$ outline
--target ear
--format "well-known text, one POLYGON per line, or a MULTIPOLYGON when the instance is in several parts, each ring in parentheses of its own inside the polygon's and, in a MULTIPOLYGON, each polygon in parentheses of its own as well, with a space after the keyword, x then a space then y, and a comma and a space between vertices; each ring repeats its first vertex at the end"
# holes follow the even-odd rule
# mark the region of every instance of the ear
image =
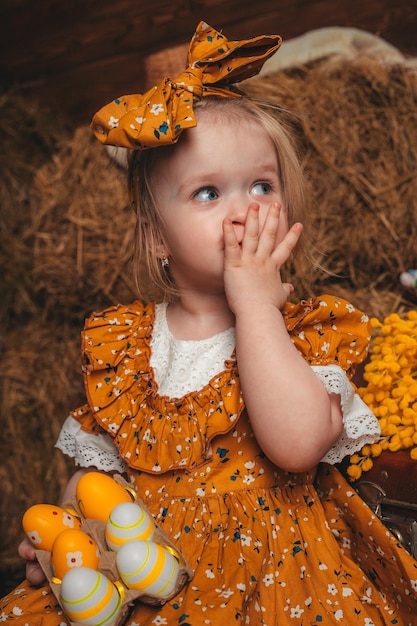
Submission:
POLYGON ((170 255, 169 251, 167 247, 164 243, 160 242, 162 243, 157 244, 155 248, 156 258, 161 259, 168 258, 170 255))
POLYGON ((168 258, 170 255, 169 251, 163 240, 162 234, 159 232, 154 232, 156 231, 155 227, 151 227, 147 219, 142 218, 141 223, 141 231, 142 241, 152 242, 151 251, 150 249, 152 255, 159 259, 168 258))

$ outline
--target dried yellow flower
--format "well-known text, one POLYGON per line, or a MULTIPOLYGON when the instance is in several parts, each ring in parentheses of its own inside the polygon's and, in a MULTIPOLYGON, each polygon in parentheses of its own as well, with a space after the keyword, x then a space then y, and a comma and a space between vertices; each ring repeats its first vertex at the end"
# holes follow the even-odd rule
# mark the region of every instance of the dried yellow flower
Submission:
MULTIPOLYGON (((362 468, 358 465, 350 465, 347 469, 347 473, 349 477, 353 480, 357 480, 361 477, 362 473, 362 468)), ((417 454, 416 457, 417 459, 417 454)))
POLYGON ((372 458, 379 456, 385 450, 396 451, 402 449, 409 449, 411 458, 417 461, 417 311, 409 311, 403 319, 396 313, 387 316, 382 322, 375 318, 371 319, 371 325, 374 331, 370 347, 370 361, 365 365, 364 376, 365 386, 357 390, 364 401, 373 411, 379 422, 381 429, 381 436, 373 445, 365 445, 360 452, 352 455, 347 473, 351 480, 356 480, 373 466, 372 458))

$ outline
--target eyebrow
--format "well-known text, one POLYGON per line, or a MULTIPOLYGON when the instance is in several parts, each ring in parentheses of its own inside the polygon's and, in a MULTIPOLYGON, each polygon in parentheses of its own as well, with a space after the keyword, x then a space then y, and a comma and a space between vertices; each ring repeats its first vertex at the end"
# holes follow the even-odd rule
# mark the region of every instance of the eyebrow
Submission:
POLYGON ((191 176, 185 180, 180 183, 176 188, 176 192, 178 195, 187 194, 194 190, 200 189, 205 186, 212 186, 213 175, 199 175, 195 177, 191 176))
POLYGON ((280 169, 279 167, 278 158, 274 163, 270 162, 268 162, 265 164, 260 163, 259 168, 263 170, 262 171, 267 173, 278 174, 280 169))

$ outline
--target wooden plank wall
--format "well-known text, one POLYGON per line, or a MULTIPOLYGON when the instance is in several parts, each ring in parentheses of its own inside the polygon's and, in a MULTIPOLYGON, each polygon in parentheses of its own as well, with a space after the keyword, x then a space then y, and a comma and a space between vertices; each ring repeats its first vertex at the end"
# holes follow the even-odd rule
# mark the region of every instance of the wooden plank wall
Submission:
POLYGON ((417 0, 256 0, 149 0, 73 0, 66 2, 58 0, 0 0, 0 87, 4 92, 12 87, 28 95, 35 94, 49 103, 60 105, 75 121, 87 122, 98 107, 117 95, 143 89, 145 81, 144 63, 147 56, 160 50, 188 42, 197 23, 202 19, 224 32, 230 38, 237 39, 267 32, 278 32, 287 40, 313 29, 331 26, 342 26, 359 28, 381 36, 407 54, 417 56, 417 0))

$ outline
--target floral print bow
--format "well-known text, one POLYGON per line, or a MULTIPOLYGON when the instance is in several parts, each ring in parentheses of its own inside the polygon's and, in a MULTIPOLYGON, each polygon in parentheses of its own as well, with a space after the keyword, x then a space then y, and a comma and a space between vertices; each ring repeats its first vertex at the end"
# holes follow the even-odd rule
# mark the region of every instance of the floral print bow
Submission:
POLYGON ((102 143, 138 150, 175 143, 184 129, 196 126, 196 121, 193 109, 193 98, 211 95, 223 97, 238 97, 237 93, 227 87, 248 78, 258 73, 266 60, 280 48, 282 38, 278 35, 266 35, 240 41, 230 41, 222 34, 204 22, 200 22, 190 43, 186 70, 173 80, 166 78, 145 93, 122 96, 103 107, 94 115, 91 126, 94 134, 102 143))

